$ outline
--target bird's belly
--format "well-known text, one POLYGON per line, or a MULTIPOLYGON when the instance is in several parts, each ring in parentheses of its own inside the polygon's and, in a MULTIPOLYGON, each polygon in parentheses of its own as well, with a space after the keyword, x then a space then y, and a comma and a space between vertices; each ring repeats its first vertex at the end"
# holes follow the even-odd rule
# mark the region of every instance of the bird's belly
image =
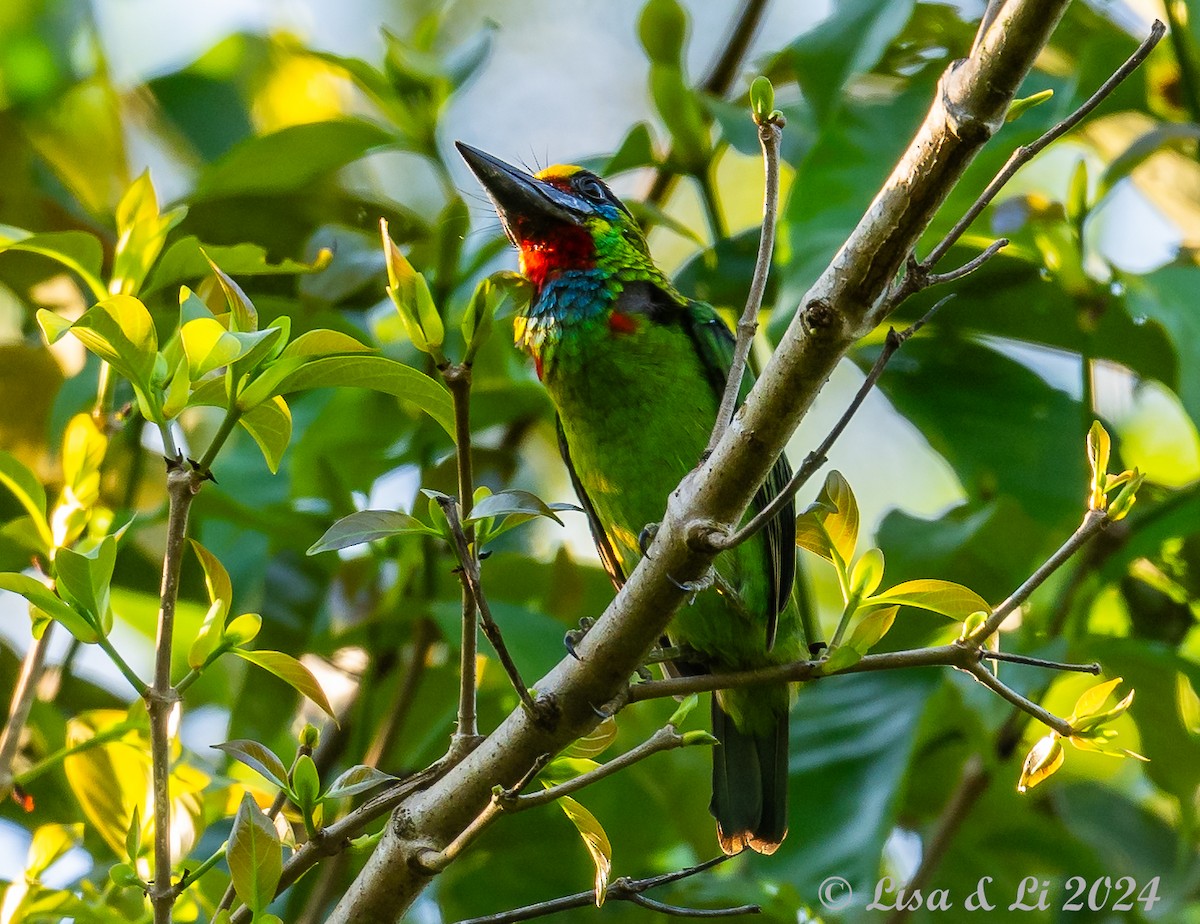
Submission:
MULTIPOLYGON (((630 574, 641 558, 638 538, 645 525, 661 521, 669 495, 700 460, 715 420, 718 399, 686 335, 680 331, 652 329, 635 337, 609 336, 591 348, 559 353, 546 369, 545 384, 558 410, 575 472, 626 574, 630 574)), ((765 646, 768 582, 764 547, 757 537, 735 551, 723 554, 716 562, 722 588, 706 590, 681 609, 670 630, 672 638, 713 656, 726 668, 761 663, 765 646)))

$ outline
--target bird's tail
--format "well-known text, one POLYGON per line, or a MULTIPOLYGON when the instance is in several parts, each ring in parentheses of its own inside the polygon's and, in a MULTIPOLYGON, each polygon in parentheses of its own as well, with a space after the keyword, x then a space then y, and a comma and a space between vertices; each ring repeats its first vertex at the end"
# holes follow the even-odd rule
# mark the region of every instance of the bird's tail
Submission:
POLYGON ((787 834, 788 718, 786 709, 764 723, 766 728, 742 731, 714 695, 712 699, 712 731, 720 743, 713 748, 713 792, 710 810, 717 822, 718 837, 722 850, 727 854, 735 854, 748 847, 759 853, 772 854, 787 834))

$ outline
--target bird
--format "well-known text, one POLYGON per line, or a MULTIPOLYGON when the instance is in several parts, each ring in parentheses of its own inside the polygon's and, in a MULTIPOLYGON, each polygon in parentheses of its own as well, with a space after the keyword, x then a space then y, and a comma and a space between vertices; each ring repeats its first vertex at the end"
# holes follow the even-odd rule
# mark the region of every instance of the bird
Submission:
MULTIPOLYGON (((556 411, 559 448, 588 520, 601 561, 618 588, 642 557, 646 528, 662 520, 669 494, 700 461, 715 423, 736 345, 730 328, 710 305, 683 297, 653 260, 645 236, 629 210, 594 172, 572 165, 554 165, 531 174, 463 142, 456 147, 491 199, 533 295, 513 320, 517 347, 528 353, 556 411)), ((790 503, 757 536, 715 558, 712 583, 679 610, 667 630, 666 642, 689 653, 673 666, 680 673, 739 671, 794 661, 808 654, 795 594, 795 513, 790 503)), ((712 698, 713 790, 710 805, 722 851, 774 853, 787 834, 788 729, 791 694, 788 684, 741 687, 717 692, 712 698)), ((781 457, 755 497, 748 515, 761 508, 787 484, 791 470, 781 457)), ((742 396, 754 381, 747 372, 742 396)))

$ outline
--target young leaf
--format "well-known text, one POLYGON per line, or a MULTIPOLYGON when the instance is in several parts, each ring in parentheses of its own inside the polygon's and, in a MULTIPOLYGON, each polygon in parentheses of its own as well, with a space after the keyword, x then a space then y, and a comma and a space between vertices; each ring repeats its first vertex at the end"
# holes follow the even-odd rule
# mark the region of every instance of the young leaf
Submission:
POLYGON ((1023 793, 1028 789, 1033 787, 1056 772, 1061 766, 1065 757, 1062 745, 1057 733, 1051 733, 1037 742, 1029 752, 1025 760, 1017 787, 1019 792, 1023 793))
POLYGON ((593 758, 604 752, 616 738, 618 731, 617 724, 613 718, 609 717, 600 722, 592 731, 570 744, 561 752, 562 756, 593 758))
POLYGON ((397 778, 374 768, 364 765, 358 765, 348 769, 337 778, 323 795, 322 799, 336 799, 361 794, 397 778))
POLYGON ((258 317, 257 312, 253 304, 236 282, 224 272, 205 253, 205 258, 208 262, 223 291, 231 311, 233 322, 232 327, 234 331, 247 332, 253 332, 258 330, 258 317))
POLYGON ((254 770, 283 790, 289 791, 288 772, 281 759, 269 748, 259 742, 247 739, 238 739, 211 746, 222 751, 254 770))
POLYGON ((398 511, 367 510, 355 512, 335 522, 317 542, 306 553, 312 555, 331 550, 337 550, 397 535, 420 533, 437 536, 437 532, 415 517, 398 511))
POLYGON ((921 579, 902 583, 868 598, 865 602, 873 604, 894 604, 911 606, 940 614, 956 620, 962 620, 976 612, 990 612, 991 608, 979 595, 964 586, 951 582, 934 579, 921 579))
POLYGON ((0 484, 9 490, 29 515, 47 549, 52 545, 53 541, 47 517, 47 499, 44 489, 34 474, 13 456, 6 452, 0 451, 0 484))
POLYGON ((140 808, 135 808, 126 837, 126 854, 131 864, 135 864, 141 851, 142 836, 140 812, 140 808))
POLYGON ((232 585, 227 571, 219 559, 193 538, 190 543, 204 573, 206 587, 210 603, 222 603, 222 623, 224 617, 229 611, 232 600, 232 585))
POLYGON ((311 756, 302 753, 297 760, 292 775, 292 790, 296 798, 296 802, 301 809, 306 819, 310 819, 314 808, 320 797, 320 782, 319 773, 311 756))
POLYGON ((226 848, 226 854, 233 885, 238 897, 257 918, 272 901, 282 873, 282 846, 274 824, 262 811, 249 793, 244 793, 236 815, 226 848))
POLYGON ((573 798, 565 796, 556 801, 578 830, 591 857, 595 867, 594 893, 596 906, 601 907, 604 901, 611 871, 612 859, 611 845, 604 829, 592 814, 573 798))
POLYGON ((1092 472, 1091 491, 1088 508, 1096 510, 1104 510, 1106 506, 1106 479, 1111 449, 1111 441, 1107 432, 1097 419, 1090 428, 1087 439, 1087 450, 1092 472))
POLYGON ((289 343, 280 354, 280 359, 325 357, 350 353, 375 353, 375 349, 339 331, 326 329, 318 329, 305 332, 289 343))
POLYGON ((257 637, 262 625, 262 618, 259 614, 251 613, 246 613, 235 618, 226 625, 223 638, 224 643, 232 647, 244 646, 257 637))
POLYGON ((87 617, 92 624, 107 634, 106 626, 109 609, 109 587, 115 563, 116 551, 116 541, 114 537, 108 536, 88 554, 83 554, 67 548, 60 549, 55 560, 55 566, 58 588, 64 599, 87 617))
POLYGON ((241 648, 233 648, 233 653, 247 661, 256 665, 280 678, 323 710, 336 722, 337 718, 324 692, 309 669, 296 659, 282 652, 266 650, 247 651, 241 648))
POLYGON ((261 451, 271 473, 277 473, 284 453, 290 443, 292 432, 292 418, 290 409, 284 398, 278 395, 251 408, 240 416, 238 422, 253 438, 261 451))
POLYGON ((94 643, 99 639, 98 627, 94 625, 82 614, 78 612, 39 581, 31 577, 15 573, 0 573, 0 590, 8 590, 23 596, 32 605, 53 619, 63 624, 71 634, 81 642, 94 643))
POLYGON ((1005 122, 1011 122, 1017 119, 1027 111, 1047 101, 1053 97, 1054 93, 1053 89, 1047 89, 1026 97, 1014 100, 1006 113, 1005 122))
POLYGON ((847 567, 853 559, 856 547, 859 527, 859 512, 856 500, 846 479, 838 471, 830 471, 818 499, 796 520, 797 544, 832 562, 835 551, 843 564, 847 567))
POLYGON ((832 674, 852 666, 862 659, 863 655, 848 643, 839 646, 831 652, 822 665, 821 670, 822 674, 832 674))
POLYGON ((889 631, 899 610, 899 606, 888 606, 873 611, 867 614, 857 625, 846 642, 846 646, 851 648, 863 655, 867 654, 889 631))
POLYGON ((884 559, 883 552, 877 548, 872 548, 863 554, 855 565, 851 577, 851 587, 857 592, 860 597, 868 597, 879 587, 884 571, 884 559))
POLYGON ((509 514, 547 517, 562 525, 561 521, 552 507, 530 492, 519 490, 513 490, 490 495, 478 501, 465 521, 469 523, 492 517, 505 516, 509 514))
POLYGON ((70 850, 81 842, 84 834, 84 826, 81 822, 74 824, 43 824, 35 830, 28 850, 25 871, 26 878, 38 880, 46 870, 70 850))
POLYGON ((116 371, 144 390, 149 388, 157 357, 157 336, 151 315, 141 301, 129 295, 115 295, 101 301, 83 314, 69 329, 89 350, 113 366, 116 371))
POLYGON ((760 75, 752 82, 749 93, 752 113, 756 122, 764 122, 775 108, 775 98, 773 85, 768 77, 760 75))
POLYGON ((196 381, 215 369, 229 365, 242 353, 243 345, 234 334, 224 328, 215 318, 202 317, 185 323, 179 330, 180 339, 186 357, 191 380, 196 381))

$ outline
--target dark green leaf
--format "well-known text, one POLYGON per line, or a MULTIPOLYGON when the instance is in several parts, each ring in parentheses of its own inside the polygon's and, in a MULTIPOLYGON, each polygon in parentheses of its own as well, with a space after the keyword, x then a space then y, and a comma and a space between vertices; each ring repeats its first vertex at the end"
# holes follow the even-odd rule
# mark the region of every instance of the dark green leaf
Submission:
POLYGON ((419 533, 438 536, 437 532, 415 517, 398 511, 366 510, 351 514, 334 523, 318 541, 307 552, 311 555, 322 552, 341 549, 397 535, 419 533))
POLYGON ((257 772, 283 790, 289 790, 287 770, 280 758, 270 749, 259 742, 247 739, 238 739, 212 746, 224 752, 253 770, 257 772))
POLYGON ((396 777, 365 765, 357 765, 350 768, 340 775, 329 787, 323 795, 323 799, 336 799, 361 794, 388 782, 395 781, 396 777))
POLYGON ((238 897, 256 917, 272 902, 282 873, 282 846, 273 823, 258 806, 249 793, 244 793, 235 818, 226 849, 226 855, 234 888, 238 897))

